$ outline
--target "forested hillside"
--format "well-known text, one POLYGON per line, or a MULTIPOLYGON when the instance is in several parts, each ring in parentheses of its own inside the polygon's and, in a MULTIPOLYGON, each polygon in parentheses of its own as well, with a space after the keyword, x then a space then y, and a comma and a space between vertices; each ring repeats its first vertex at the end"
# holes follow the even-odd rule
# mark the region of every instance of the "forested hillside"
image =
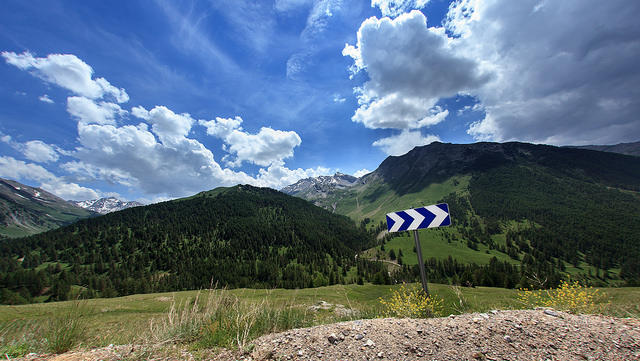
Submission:
POLYGON ((30 237, 0 242, 0 285, 3 303, 17 303, 35 300, 62 300, 77 294, 102 297, 140 293, 204 288, 216 284, 220 287, 268 287, 301 288, 370 279, 382 267, 366 261, 356 262, 355 253, 372 245, 372 237, 346 217, 332 214, 301 199, 289 196, 271 189, 246 186, 237 186, 202 193, 189 198, 129 209, 78 222, 72 225, 30 237))
MULTIPOLYGON (((325 200, 323 206, 349 216, 377 233, 385 230, 384 215, 388 212, 441 202, 448 202, 452 213, 452 226, 446 229, 421 231, 424 253, 429 265, 430 279, 442 282, 495 286, 520 287, 551 285, 568 276, 593 284, 635 285, 640 283, 640 157, 598 151, 518 143, 498 143, 454 144, 433 143, 427 146, 416 148, 403 156, 387 158, 376 171, 359 179, 355 186, 337 191, 325 200)), ((397 278, 417 277, 416 269, 408 267, 416 263, 412 237, 406 231, 381 238, 379 245, 366 253, 371 258, 384 259, 399 265, 393 268, 397 278)))

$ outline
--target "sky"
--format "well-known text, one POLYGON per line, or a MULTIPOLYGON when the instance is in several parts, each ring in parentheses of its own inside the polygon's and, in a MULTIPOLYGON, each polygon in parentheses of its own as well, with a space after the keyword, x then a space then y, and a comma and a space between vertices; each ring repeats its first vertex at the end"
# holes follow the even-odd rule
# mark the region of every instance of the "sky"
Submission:
POLYGON ((341 172, 360 176, 374 170, 384 159, 436 141, 456 143, 521 141, 557 145, 613 144, 640 140, 640 1, 545 0, 376 0, 154 1, 36 1, 5 0, 0 17, 0 176, 42 188, 68 200, 85 200, 108 196, 150 203, 240 183, 279 189, 302 178, 341 172))

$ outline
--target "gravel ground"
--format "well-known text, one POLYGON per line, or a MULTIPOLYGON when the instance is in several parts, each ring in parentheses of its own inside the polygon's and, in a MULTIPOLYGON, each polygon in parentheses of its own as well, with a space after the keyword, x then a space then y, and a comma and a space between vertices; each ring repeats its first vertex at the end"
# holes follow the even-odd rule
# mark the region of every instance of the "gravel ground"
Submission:
MULTIPOLYGON (((592 315, 576 315, 550 310, 498 311, 468 314, 431 319, 378 319, 353 321, 293 330, 264 336, 255 340, 252 352, 243 354, 236 351, 224 351, 204 358, 215 360, 445 360, 640 360, 640 320, 616 318, 592 315)), ((31 355, 24 360, 54 360, 58 361, 144 359, 167 360, 195 359, 188 352, 180 351, 162 356, 149 349, 143 352, 131 346, 118 346, 109 348, 53 356, 31 355)))

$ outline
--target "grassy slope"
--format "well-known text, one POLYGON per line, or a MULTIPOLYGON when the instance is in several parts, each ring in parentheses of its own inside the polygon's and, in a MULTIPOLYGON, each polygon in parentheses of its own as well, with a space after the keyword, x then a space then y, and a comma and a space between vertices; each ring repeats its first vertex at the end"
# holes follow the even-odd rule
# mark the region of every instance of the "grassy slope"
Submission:
POLYGON ((6 236, 11 238, 28 236, 60 227, 60 226, 72 223, 80 219, 87 218, 95 214, 90 211, 70 205, 62 205, 56 204, 52 206, 47 205, 36 202, 22 202, 25 204, 10 203, 4 199, 0 201, 4 204, 0 207, 8 211, 9 210, 26 213, 29 220, 25 225, 14 224, 0 227, 0 235, 6 236), (33 222, 37 219, 37 223, 33 222))
MULTIPOLYGON (((178 292, 135 295, 110 299, 95 299, 84 301, 84 308, 88 311, 87 324, 87 337, 83 344, 90 347, 130 343, 138 340, 147 341, 150 334, 150 321, 165 318, 172 303, 180 304, 193 299, 199 291, 178 292)), ((339 285, 310 289, 293 290, 275 289, 271 290, 239 289, 224 291, 246 301, 259 303, 265 300, 276 304, 287 305, 299 305, 305 308, 322 300, 334 304, 341 304, 356 309, 368 311, 369 318, 380 313, 379 297, 388 298, 392 289, 396 289, 400 286, 381 286, 368 284, 363 286, 353 285, 339 285)), ((44 324, 47 319, 62 314, 71 307, 72 301, 14 306, 0 306, 0 341, 7 341, 44 324)), ((476 287, 478 288, 460 288, 462 295, 468 304, 467 312, 483 312, 493 309, 513 309, 522 307, 516 299, 518 291, 498 288, 476 287)), ((640 288, 610 288, 602 290, 609 296, 611 303, 608 307, 608 313, 620 317, 640 317, 637 301, 640 297, 640 288)), ((453 287, 437 284, 429 284, 431 292, 444 299, 444 315, 460 313, 459 300, 453 287)), ((335 322, 342 319, 324 313, 317 316, 317 323, 335 322)), ((201 300, 205 292, 201 292, 201 300)))
MULTIPOLYGON (((470 176, 454 176, 441 183, 433 183, 418 192, 399 195, 383 183, 379 181, 347 191, 338 192, 327 200, 325 204, 337 203, 336 213, 344 214, 357 221, 367 218, 372 219, 371 226, 375 226, 381 221, 386 222, 386 213, 416 207, 433 204, 452 192, 467 194, 470 176)), ((460 241, 462 237, 454 226, 444 229, 419 231, 423 255, 424 259, 433 257, 440 259, 446 258, 450 255, 463 262, 483 264, 487 264, 491 258, 495 256, 501 261, 508 261, 519 265, 519 261, 513 260, 503 253, 490 249, 479 243, 479 252, 468 248, 465 241, 460 241), (447 233, 457 237, 458 241, 448 242, 445 237, 447 233)), ((417 257, 413 250, 415 244, 412 233, 394 238, 384 246, 387 253, 393 248, 396 254, 402 249, 404 263, 410 265, 417 264, 417 257)), ((379 246, 367 251, 365 255, 369 257, 375 257, 379 246)), ((504 234, 496 236, 497 243, 504 243, 504 234)))
POLYGON ((381 221, 386 221, 385 215, 389 212, 402 210, 413 207, 417 207, 432 204, 436 202, 446 195, 452 192, 463 192, 468 188, 470 176, 454 176, 441 183, 433 183, 418 192, 399 195, 386 184, 378 180, 364 186, 358 187, 352 190, 344 191, 338 191, 325 202, 328 204, 337 203, 336 212, 342 214, 346 215, 357 221, 367 218, 371 219, 373 224, 377 224, 381 221))

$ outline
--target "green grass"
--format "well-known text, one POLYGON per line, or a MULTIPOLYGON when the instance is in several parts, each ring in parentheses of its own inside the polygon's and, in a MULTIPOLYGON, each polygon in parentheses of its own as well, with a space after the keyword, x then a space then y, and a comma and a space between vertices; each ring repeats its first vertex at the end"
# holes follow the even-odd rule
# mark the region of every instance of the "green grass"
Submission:
POLYGON ((470 176, 465 175, 452 177, 442 183, 433 183, 418 192, 399 195, 383 182, 378 181, 355 188, 343 191, 338 191, 325 199, 318 200, 325 206, 330 206, 335 203, 337 213, 346 215, 355 220, 359 221, 365 218, 369 218, 373 221, 370 225, 375 225, 382 221, 386 221, 385 215, 390 212, 403 210, 405 209, 433 204, 452 192, 465 192, 468 188, 470 176))
MULTIPOLYGON (((478 251, 473 250, 468 247, 466 243, 453 227, 445 229, 433 229, 419 230, 419 235, 423 258, 425 260, 433 257, 437 259, 445 259, 451 256, 460 262, 467 263, 488 264, 491 258, 494 257, 501 261, 507 261, 514 264, 519 264, 520 262, 512 259, 507 255, 496 250, 491 250, 486 246, 482 244, 478 244, 478 251), (446 238, 447 232, 457 237, 457 241, 453 240, 449 243, 446 238)), ((402 258, 404 264, 411 265, 417 264, 417 254, 413 251, 415 244, 412 232, 408 234, 393 238, 383 246, 387 255, 392 248, 397 256, 400 249, 403 254, 402 258)), ((372 250, 368 250, 364 256, 373 257, 382 246, 377 246, 372 250)))
MULTIPOLYGON (((254 289, 216 290, 224 307, 207 308, 208 291, 192 291, 138 295, 109 299, 95 299, 83 301, 83 312, 71 313, 78 304, 72 301, 14 306, 0 306, 0 350, 14 358, 29 352, 44 352, 54 348, 42 342, 43 335, 62 332, 53 320, 61 320, 60 325, 76 320, 68 315, 81 314, 81 324, 76 325, 79 331, 66 337, 72 339, 72 343, 59 342, 62 346, 59 350, 69 347, 91 348, 115 344, 146 343, 164 341, 178 341, 197 349, 219 346, 237 347, 236 336, 242 330, 247 330, 243 346, 248 346, 250 339, 265 333, 296 327, 300 327, 360 318, 378 317, 383 314, 379 297, 387 299, 399 285, 390 286, 367 284, 363 286, 353 285, 337 285, 319 288, 295 290, 274 289, 270 290, 254 289), (307 309, 321 300, 360 311, 359 316, 337 315, 330 310, 314 312, 307 309), (199 300, 197 311, 192 313, 195 298, 199 300), (243 324, 235 320, 245 320, 250 323, 248 328, 243 324), (187 322, 177 322, 178 316, 184 316, 187 322), (249 314, 253 315, 251 319, 241 318, 249 314), (170 324, 171 316, 175 321, 170 324)), ((523 307, 517 300, 518 291, 505 289, 481 287, 474 288, 454 287, 438 284, 429 284, 430 291, 444 300, 444 315, 466 312, 484 312, 494 309, 513 309, 523 307)), ((609 297, 610 303, 605 310, 607 314, 622 317, 640 317, 640 311, 637 301, 640 297, 640 288, 601 288, 609 297)))

